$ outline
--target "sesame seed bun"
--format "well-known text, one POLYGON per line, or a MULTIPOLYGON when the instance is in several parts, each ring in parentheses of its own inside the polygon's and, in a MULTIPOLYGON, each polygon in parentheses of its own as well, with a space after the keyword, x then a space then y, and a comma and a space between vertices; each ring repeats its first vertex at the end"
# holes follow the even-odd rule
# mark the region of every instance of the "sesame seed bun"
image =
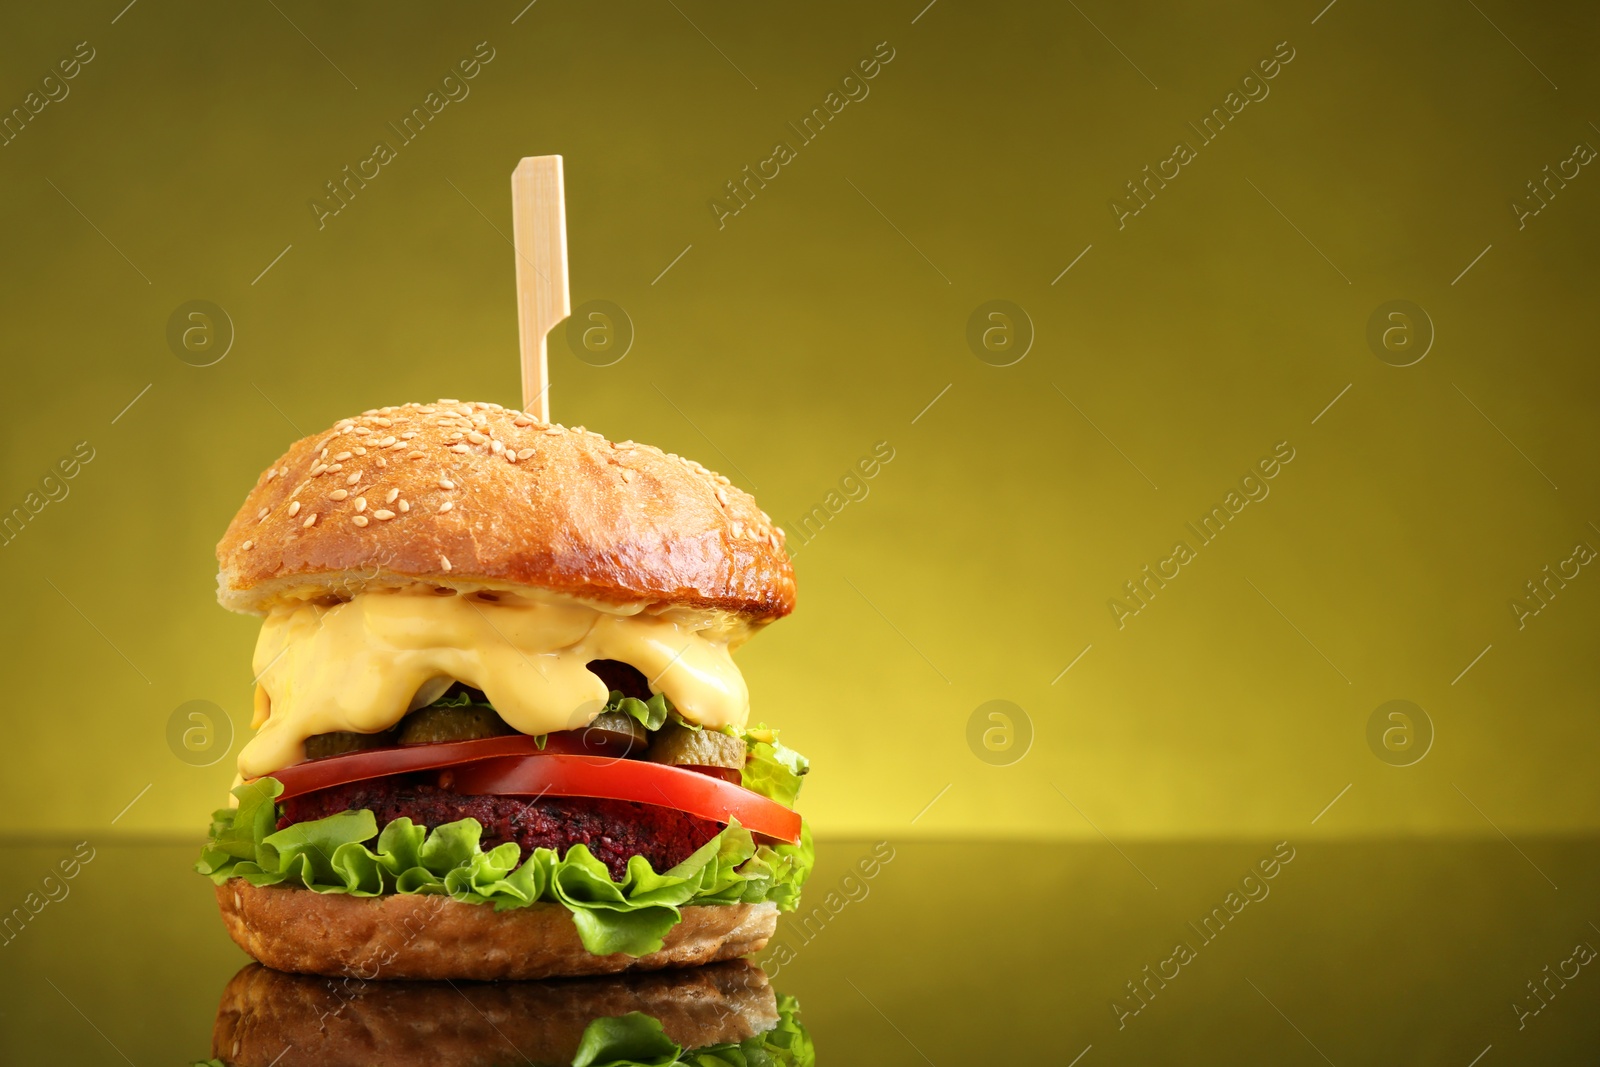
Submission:
POLYGON ((680 972, 600 979, 463 986, 440 982, 368 982, 355 977, 338 981, 279 973, 252 963, 236 974, 223 992, 212 1035, 212 1054, 233 1067, 404 1067, 485 1067, 506 1063, 571 1064, 590 1021, 639 1011, 659 1021, 668 1037, 686 1049, 741 1042, 778 1025, 777 999, 760 967, 742 960, 680 972))
POLYGON ((353 975, 391 979, 521 980, 599 975, 695 966, 744 956, 762 950, 776 929, 777 907, 773 903, 683 906, 680 920, 666 933, 662 949, 643 956, 593 955, 583 946, 571 913, 563 905, 543 902, 498 912, 489 904, 463 902, 437 895, 400 894, 366 897, 281 886, 256 887, 237 877, 214 888, 224 924, 235 943, 254 959, 277 970, 330 976, 353 975))
POLYGON ((261 474, 218 546, 220 603, 232 610, 259 615, 280 604, 423 581, 460 588, 530 587, 599 602, 710 609, 761 622, 783 617, 794 608, 795 584, 782 533, 747 494, 694 461, 631 442, 614 443, 592 431, 549 424, 495 404, 441 401, 372 410, 298 442, 261 474))

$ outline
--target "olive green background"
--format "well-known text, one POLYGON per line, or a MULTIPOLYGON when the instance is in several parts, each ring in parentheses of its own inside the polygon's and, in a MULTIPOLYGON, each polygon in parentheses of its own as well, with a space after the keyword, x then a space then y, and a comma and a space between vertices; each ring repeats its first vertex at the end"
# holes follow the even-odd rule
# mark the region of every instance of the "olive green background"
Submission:
POLYGON ((741 653, 756 711, 815 762, 802 807, 822 834, 1107 838, 1586 833, 1600 827, 1594 638, 1600 582, 1586 567, 1520 630, 1509 602, 1582 541, 1598 547, 1594 262, 1600 180, 1587 165, 1521 230, 1511 204, 1529 181, 1599 138, 1593 9, 1477 3, 1225 5, 707 4, 399 6, 111 3, 9 12, 0 45, 0 109, 15 106, 82 40, 96 56, 0 155, 5 407, 0 507, 20 506, 59 459, 87 440, 95 456, 0 554, 13 605, 0 624, 9 683, 0 827, 15 834, 197 835, 231 779, 231 756, 194 768, 168 748, 168 718, 187 700, 214 701, 245 731, 255 622, 215 606, 213 545, 254 477, 294 439, 366 407, 446 396, 516 403, 518 390, 508 176, 520 155, 565 154, 573 305, 604 298, 626 309, 637 339, 615 366, 591 367, 553 338, 554 417, 693 456, 730 476, 791 531, 881 441, 895 457, 797 553, 801 608, 741 653), (1122 629, 1107 603, 1282 441, 1296 458, 1122 629), (320 230, 309 204, 482 43, 495 51, 469 87, 320 230), (1421 363, 1395 368, 1367 346, 1368 316, 1395 298, 1423 306, 1437 335, 1421 363), (168 316, 196 298, 225 307, 237 336, 215 366, 188 366, 167 345, 168 316), (1037 336, 1020 363, 989 366, 967 346, 968 317, 994 298, 1024 307, 1037 336), (1392 698, 1420 705, 1436 736, 1420 763, 1391 767, 1367 747, 1368 716, 1392 698), (1211 145, 1190 130, 1282 42, 1295 56, 1211 145), (811 144, 789 130, 882 42, 894 56, 811 144), (1121 230, 1107 202, 1183 139, 1199 154, 1121 230), (782 138, 796 156, 721 229, 709 202, 782 138), (1020 706, 1007 751, 969 747, 969 718, 997 698, 1020 706))

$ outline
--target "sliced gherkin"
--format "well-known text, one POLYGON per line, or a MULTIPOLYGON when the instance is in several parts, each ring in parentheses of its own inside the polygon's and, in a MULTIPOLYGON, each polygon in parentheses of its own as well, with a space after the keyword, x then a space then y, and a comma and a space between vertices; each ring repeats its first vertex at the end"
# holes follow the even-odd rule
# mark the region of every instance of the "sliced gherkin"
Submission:
POLYGON ((649 740, 649 735, 644 726, 629 714, 619 711, 607 711, 601 713, 586 727, 578 733, 585 749, 621 755, 642 755, 649 740))
POLYGON ((746 746, 742 738, 706 728, 692 729, 670 717, 654 735, 646 757, 649 761, 684 766, 703 766, 741 769, 745 764, 746 746))
POLYGON ((398 744, 407 745, 470 740, 488 737, 505 736, 516 732, 489 706, 474 704, 463 706, 430 706, 410 713, 400 722, 398 744))
POLYGON ((347 731, 329 732, 308 737, 305 742, 306 758, 312 759, 395 745, 395 731, 391 729, 370 734, 347 731))

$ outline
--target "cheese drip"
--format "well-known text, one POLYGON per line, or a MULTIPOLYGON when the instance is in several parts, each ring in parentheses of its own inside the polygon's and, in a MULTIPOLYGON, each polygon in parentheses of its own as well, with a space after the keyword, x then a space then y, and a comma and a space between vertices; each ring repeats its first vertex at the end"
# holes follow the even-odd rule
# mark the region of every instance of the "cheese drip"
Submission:
POLYGON ((729 653, 749 632, 707 613, 619 614, 572 600, 527 598, 503 593, 494 602, 422 589, 365 593, 332 607, 308 603, 272 610, 263 624, 252 663, 258 679, 253 726, 259 730, 239 754, 238 767, 243 778, 261 776, 304 759, 304 741, 312 735, 338 731, 374 733, 395 725, 409 710, 435 700, 455 680, 481 690, 503 719, 518 732, 534 735, 586 726, 602 709, 608 696, 605 684, 585 666, 593 660, 610 659, 631 664, 649 679, 653 691, 664 692, 685 719, 710 727, 743 726, 748 718, 748 690, 729 653))

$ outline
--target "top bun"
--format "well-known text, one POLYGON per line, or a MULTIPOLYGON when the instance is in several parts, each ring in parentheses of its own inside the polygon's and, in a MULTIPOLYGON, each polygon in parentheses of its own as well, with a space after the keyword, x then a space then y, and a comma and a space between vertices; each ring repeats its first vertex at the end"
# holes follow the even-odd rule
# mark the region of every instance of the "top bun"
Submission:
POLYGON ((591 431, 546 423, 500 405, 443 400, 367 411, 297 443, 262 473, 218 545, 220 603, 235 611, 260 614, 279 604, 424 581, 454 587, 530 587, 609 604, 689 607, 729 612, 751 621, 769 621, 794 610, 794 572, 783 547, 784 534, 747 494, 695 461, 633 442, 614 443, 591 431))

